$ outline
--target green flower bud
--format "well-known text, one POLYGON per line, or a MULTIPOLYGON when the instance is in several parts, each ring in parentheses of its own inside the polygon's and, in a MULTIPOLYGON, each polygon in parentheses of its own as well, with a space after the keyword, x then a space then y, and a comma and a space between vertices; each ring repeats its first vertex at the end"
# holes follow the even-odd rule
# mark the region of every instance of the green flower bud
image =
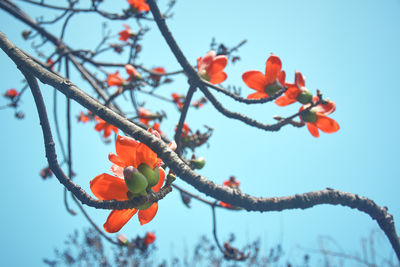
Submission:
POLYGON ((176 178, 175 174, 170 173, 170 174, 167 175, 166 185, 171 185, 176 179, 176 178))
POLYGON ((297 97, 296 100, 302 104, 306 104, 312 102, 312 98, 313 96, 311 92, 308 90, 306 89, 300 93, 297 97))
POLYGON ((317 120, 317 116, 315 111, 309 110, 305 111, 301 116, 302 120, 306 122, 311 123, 315 122, 317 120))
POLYGON ((150 187, 154 186, 158 183, 159 179, 159 168, 157 167, 154 168, 154 170, 149 167, 148 165, 143 163, 138 166, 138 170, 146 177, 148 184, 150 187))
POLYGON ((141 193, 141 192, 145 191, 148 185, 148 183, 146 177, 135 168, 133 166, 129 166, 123 169, 125 170, 123 171, 125 182, 129 190, 130 191, 135 194, 141 193))
POLYGON ((276 94, 279 90, 283 89, 283 86, 276 80, 275 82, 266 86, 264 90, 265 90, 265 92, 269 95, 267 96, 272 96, 276 94))
POLYGON ((194 169, 202 169, 205 165, 206 162, 204 157, 200 157, 200 158, 190 160, 190 166, 194 169))

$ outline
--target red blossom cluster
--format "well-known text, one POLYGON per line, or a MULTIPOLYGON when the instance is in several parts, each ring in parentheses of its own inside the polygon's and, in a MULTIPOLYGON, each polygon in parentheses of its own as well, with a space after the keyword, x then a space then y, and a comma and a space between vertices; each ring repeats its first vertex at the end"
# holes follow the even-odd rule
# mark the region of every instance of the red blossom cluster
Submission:
MULTIPOLYGON (((162 162, 152 150, 144 144, 137 141, 129 137, 118 136, 116 143, 116 154, 112 153, 109 154, 109 159, 113 164, 110 170, 115 176, 104 173, 97 176, 90 182, 90 188, 93 194, 100 200, 116 200, 123 201, 147 195, 147 192, 158 192, 164 183, 165 173, 161 166, 162 162)), ((104 226, 105 230, 110 233, 118 232, 130 219, 132 216, 138 212, 138 217, 141 225, 146 224, 152 220, 156 214, 158 209, 158 202, 153 203, 146 203, 135 208, 123 210, 113 210, 110 214, 104 226)), ((152 133, 159 137, 156 131, 152 133)))
POLYGON ((258 71, 253 70, 245 72, 242 76, 243 80, 248 87, 257 91, 257 92, 251 94, 246 98, 253 99, 259 99, 273 96, 282 90, 286 88, 286 90, 283 95, 276 99, 275 102, 278 106, 286 106, 296 102, 300 103, 303 105, 300 109, 300 119, 306 123, 311 134, 315 137, 319 137, 319 133, 318 129, 326 133, 333 133, 339 130, 340 127, 336 121, 326 116, 334 111, 336 106, 334 102, 329 100, 321 99, 321 94, 319 93, 315 97, 305 86, 305 79, 301 73, 296 70, 295 77, 295 83, 291 83, 285 82, 285 73, 282 69, 282 64, 280 59, 278 56, 271 54, 266 63, 266 68, 264 74, 258 71))

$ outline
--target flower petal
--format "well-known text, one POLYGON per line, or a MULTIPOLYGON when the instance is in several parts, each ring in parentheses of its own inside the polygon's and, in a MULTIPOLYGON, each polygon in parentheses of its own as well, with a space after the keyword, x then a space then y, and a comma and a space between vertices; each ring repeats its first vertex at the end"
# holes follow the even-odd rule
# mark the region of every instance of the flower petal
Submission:
POLYGON ((285 83, 286 74, 285 71, 281 71, 278 78, 279 83, 283 86, 285 83))
POLYGON ((124 180, 114 176, 104 173, 97 176, 92 180, 90 182, 90 188, 93 194, 100 200, 112 200, 114 199, 120 201, 128 200, 127 194, 128 190, 124 180))
POLYGON ((268 94, 267 94, 264 92, 258 92, 251 94, 246 97, 249 99, 256 99, 265 98, 269 97, 268 94))
POLYGON ((319 133, 318 129, 314 124, 310 123, 306 123, 307 125, 307 127, 309 131, 313 136, 317 138, 319 137, 319 133))
POLYGON ((128 209, 124 210, 113 210, 108 217, 107 220, 103 226, 106 232, 110 233, 114 233, 119 231, 132 217, 137 211, 136 209, 128 209))
POLYGON ((275 102, 277 105, 282 107, 296 102, 296 99, 290 98, 286 95, 282 95, 282 96, 276 99, 275 102))
POLYGON ((211 65, 216 55, 216 52, 213 50, 211 50, 203 57, 198 58, 197 63, 197 65, 198 71, 205 70, 207 70, 211 65))
POLYGON ((122 167, 131 166, 138 167, 138 165, 136 161, 136 152, 139 145, 139 142, 138 142, 132 138, 125 136, 119 136, 118 134, 116 144, 116 152, 120 159, 125 163, 124 166, 117 164, 119 163, 113 162, 116 164, 122 167))
POLYGON ((314 124, 322 131, 326 133, 333 133, 339 130, 340 128, 337 122, 334 120, 322 114, 317 113, 317 120, 314 124))
POLYGON ((111 129, 110 125, 107 125, 104 129, 104 137, 107 138, 111 135, 111 129))
POLYGON ((298 87, 304 87, 305 85, 305 79, 302 74, 298 71, 296 71, 295 74, 295 82, 298 87))
POLYGON ((251 88, 260 92, 264 92, 266 84, 266 78, 264 74, 258 71, 248 71, 244 73, 243 72, 242 78, 246 85, 251 88))
POLYGON ((158 204, 159 203, 155 202, 149 208, 145 210, 139 210, 138 216, 139 218, 140 224, 142 225, 146 224, 152 220, 156 214, 158 209, 158 204))
POLYGON ((108 156, 109 160, 113 163, 121 167, 123 167, 123 168, 128 166, 126 162, 121 159, 118 155, 114 155, 116 154, 110 152, 108 156))
POLYGON ((266 84, 270 84, 274 82, 278 77, 279 73, 280 75, 282 65, 281 61, 279 57, 272 54, 271 54, 266 63, 265 75, 266 79, 266 84))
POLYGON ((217 72, 219 73, 214 73, 214 74, 210 76, 210 80, 209 82, 213 84, 217 84, 221 83, 227 79, 227 74, 224 72, 217 72))
POLYGON ((164 182, 165 178, 165 173, 164 168, 163 170, 160 166, 159 169, 159 180, 157 184, 158 185, 153 186, 152 188, 154 192, 158 192, 162 186, 164 182))
POLYGON ((291 84, 287 83, 286 85, 288 88, 285 93, 285 94, 288 98, 296 100, 296 99, 301 92, 301 91, 295 84, 291 84))
POLYGON ((158 161, 157 154, 151 150, 148 146, 142 143, 140 143, 137 148, 136 153, 136 162, 138 166, 143 163, 144 163, 153 168, 155 167, 158 161))
POLYGON ((119 166, 115 164, 113 164, 110 169, 112 173, 118 177, 123 179, 124 177, 123 172, 124 168, 119 166))
POLYGON ((228 60, 226 56, 221 55, 216 57, 215 57, 208 70, 207 69, 207 73, 210 77, 219 72, 223 71, 223 70, 227 64, 228 60))

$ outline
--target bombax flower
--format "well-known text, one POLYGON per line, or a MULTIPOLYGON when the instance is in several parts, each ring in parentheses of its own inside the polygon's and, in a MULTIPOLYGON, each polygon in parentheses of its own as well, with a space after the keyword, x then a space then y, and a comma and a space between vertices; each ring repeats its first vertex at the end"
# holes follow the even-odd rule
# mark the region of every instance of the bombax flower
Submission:
POLYGON ((107 80, 108 85, 111 86, 121 86, 125 84, 127 82, 119 75, 119 71, 116 71, 114 74, 112 73, 109 74, 107 80))
MULTIPOLYGON (((301 120, 305 122, 310 133, 315 137, 319 137, 319 130, 320 130, 326 133, 332 133, 337 132, 340 128, 336 121, 326 116, 330 114, 335 111, 336 105, 333 101, 327 100, 323 100, 322 103, 304 112, 300 116, 301 120)), ((308 104, 300 107, 300 112, 301 112, 312 104, 308 104)), ((317 103, 319 100, 319 96, 313 96, 313 103, 317 103)))
POLYGON ((143 107, 140 107, 138 111, 139 111, 139 119, 143 124, 148 125, 150 121, 158 118, 157 114, 152 113, 151 111, 143 107))
POLYGON ((155 241, 156 237, 154 233, 150 232, 147 232, 143 240, 143 241, 147 246, 151 244, 155 241))
MULTIPOLYGON (((224 185, 229 187, 240 191, 239 189, 240 183, 236 178, 235 176, 231 176, 229 180, 225 180, 223 183, 224 185)), ((227 208, 232 208, 232 205, 229 204, 222 201, 219 202, 220 206, 227 208)))
POLYGON ((312 94, 309 90, 305 88, 305 79, 303 75, 299 72, 297 70, 295 73, 295 83, 287 83, 284 85, 288 88, 287 89, 283 95, 275 100, 275 103, 279 106, 286 106, 290 104, 294 103, 297 101, 301 103, 302 104, 306 104, 312 102, 312 94))
POLYGON ((104 131, 104 138, 108 138, 111 134, 111 130, 112 132, 113 130, 116 135, 118 132, 118 128, 113 125, 110 124, 100 118, 96 116, 95 118, 97 122, 97 123, 95 126, 95 130, 99 132, 104 131))
POLYGON ((265 75, 259 71, 253 70, 245 72, 242 76, 242 78, 246 85, 252 89, 256 90, 257 92, 247 96, 248 99, 257 99, 264 98, 272 96, 282 89, 285 82, 285 72, 281 71, 282 65, 280 58, 278 56, 271 54, 266 63, 265 75))
POLYGON ((127 24, 123 24, 123 25, 125 29, 126 30, 121 31, 118 33, 120 37, 119 36, 119 40, 125 41, 129 40, 133 35, 134 37, 134 33, 131 29, 127 24))
POLYGON ((150 74, 150 78, 156 82, 159 82, 161 80, 161 76, 166 73, 165 69, 162 67, 157 67, 150 70, 154 73, 150 74))
POLYGON ((139 12, 148 12, 150 9, 149 5, 147 4, 145 0, 127 0, 127 1, 131 6, 133 9, 139 12))
MULTIPOLYGON (((90 182, 90 187, 93 194, 100 200, 112 200, 125 201, 140 196, 145 195, 149 192, 158 192, 164 183, 165 175, 165 171, 159 166, 163 163, 152 150, 144 144, 137 141, 129 137, 118 136, 116 143, 116 154, 112 153, 109 154, 109 160, 113 163, 111 170, 115 176, 104 173, 97 176, 90 182)), ((147 203, 135 208, 122 210, 113 210, 108 217, 104 225, 104 229, 110 233, 118 232, 131 218, 134 215, 138 212, 138 217, 141 225, 146 224, 152 220, 156 214, 158 209, 158 205, 156 201, 155 203, 147 203)), ((155 135, 159 136, 157 133, 153 132, 155 135)))
POLYGON ((129 76, 129 79, 128 77, 127 81, 134 80, 140 80, 142 78, 141 75, 133 65, 129 64, 127 64, 126 66, 125 64, 125 69, 129 76))
POLYGON ((13 87, 12 89, 8 89, 3 95, 3 96, 12 100, 21 94, 15 89, 13 87))
POLYGON ((213 84, 217 84, 221 83, 226 80, 227 74, 223 71, 226 65, 228 60, 226 56, 222 55, 216 56, 216 52, 213 50, 211 50, 203 57, 198 58, 197 63, 197 67, 199 76, 203 79, 213 84))

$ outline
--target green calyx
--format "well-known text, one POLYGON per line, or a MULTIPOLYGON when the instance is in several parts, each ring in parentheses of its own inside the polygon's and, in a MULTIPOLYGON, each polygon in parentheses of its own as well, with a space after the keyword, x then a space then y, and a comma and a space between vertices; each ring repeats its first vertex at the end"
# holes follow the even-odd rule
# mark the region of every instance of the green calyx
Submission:
POLYGON ((311 92, 308 90, 306 89, 300 93, 297 97, 296 100, 302 104, 312 103, 310 102, 312 102, 312 98, 313 96, 311 92))
POLYGON ((138 169, 145 177, 147 180, 149 188, 150 187, 157 185, 157 184, 159 180, 159 167, 154 167, 156 168, 152 169, 146 164, 143 163, 138 166, 138 169))
POLYGON ((134 194, 139 194, 145 191, 148 185, 148 182, 145 176, 135 168, 132 166, 128 166, 123 170, 124 178, 125 182, 130 192, 134 194))
POLYGON ((283 89, 283 87, 276 79, 272 84, 268 84, 265 88, 264 91, 269 95, 267 96, 272 96, 276 94, 276 93, 282 89, 283 89))
POLYGON ((301 116, 302 120, 309 123, 315 123, 313 122, 317 121, 317 116, 315 111, 310 110, 306 110, 301 116))
POLYGON ((200 70, 202 71, 198 72, 199 76, 203 79, 207 81, 210 81, 210 78, 207 74, 206 70, 200 70))
POLYGON ((144 210, 149 208, 153 203, 149 202, 150 203, 146 203, 136 207, 135 208, 139 210, 144 210))
POLYGON ((190 165, 192 168, 193 169, 202 169, 205 165, 206 162, 204 157, 198 157, 200 158, 190 160, 190 165))

